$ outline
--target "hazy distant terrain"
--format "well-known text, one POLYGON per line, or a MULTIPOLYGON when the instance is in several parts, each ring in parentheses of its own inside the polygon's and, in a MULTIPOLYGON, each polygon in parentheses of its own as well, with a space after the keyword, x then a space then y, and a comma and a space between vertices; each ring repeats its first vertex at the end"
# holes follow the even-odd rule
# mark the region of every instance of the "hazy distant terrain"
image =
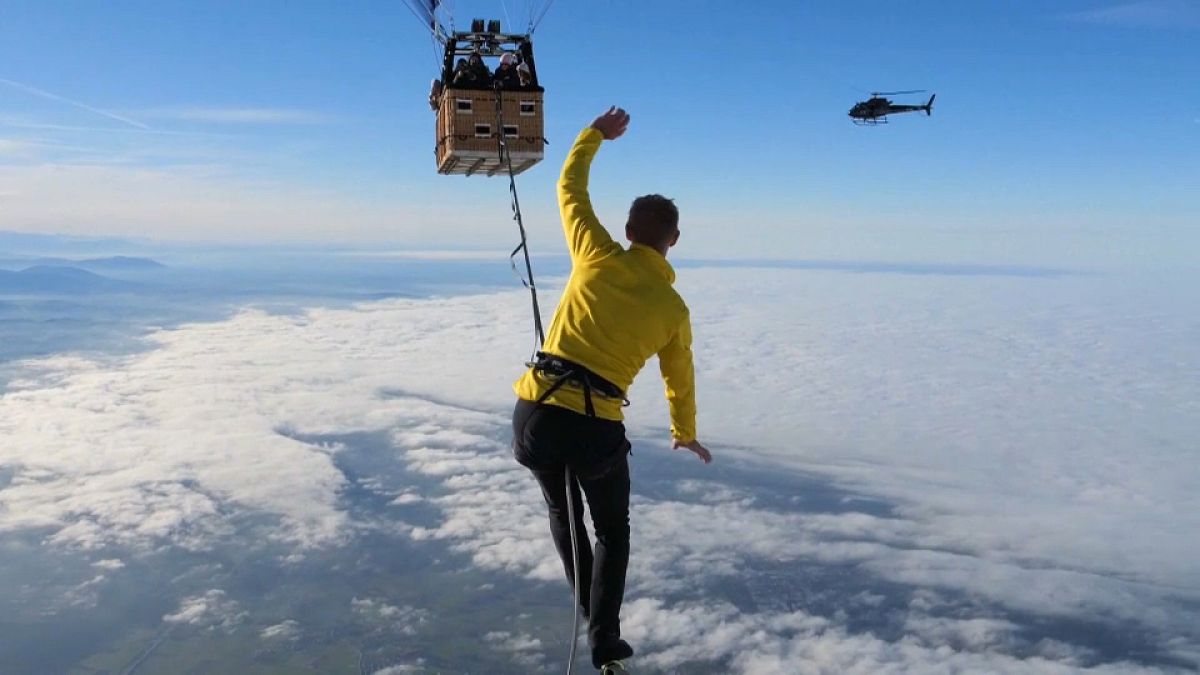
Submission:
MULTIPOLYGON (((532 346, 528 301, 502 254, 455 257, 110 250, 63 255, 42 242, 0 252, 0 268, 32 285, 0 294, 0 673, 397 673, 552 672, 563 667, 569 630, 569 596, 549 540, 537 486, 508 456, 510 386, 532 346)), ((1194 316, 1196 276, 1015 266, 818 261, 740 263, 691 261, 676 265, 695 323, 701 434, 718 456, 710 468, 667 448, 665 407, 653 363, 631 390, 634 549, 624 621, 639 673, 791 673, 798 663, 828 672, 1193 672, 1200 663, 1200 554, 1195 441, 1200 410, 1200 324, 1194 316)), ((541 262, 547 315, 563 280, 561 259, 541 262)))
MULTIPOLYGON (((275 252, 240 249, 175 248, 157 252, 119 240, 103 239, 93 240, 0 232, 0 385, 6 380, 7 365, 20 359, 69 351, 116 353, 143 348, 139 338, 150 329, 227 316, 250 304, 268 311, 291 312, 311 303, 333 305, 391 297, 424 295, 514 284, 515 278, 504 256, 459 256, 443 260, 417 256, 386 257, 316 253, 308 251, 275 252)), ((547 261, 543 269, 562 271, 563 261, 547 261)))

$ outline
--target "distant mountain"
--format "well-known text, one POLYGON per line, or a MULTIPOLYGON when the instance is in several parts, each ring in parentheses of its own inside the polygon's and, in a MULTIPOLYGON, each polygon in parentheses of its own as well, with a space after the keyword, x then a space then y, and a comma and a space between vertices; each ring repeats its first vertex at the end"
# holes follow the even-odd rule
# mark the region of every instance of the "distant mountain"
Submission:
POLYGON ((114 256, 102 258, 94 258, 79 260, 71 260, 59 258, 41 258, 30 262, 36 265, 55 266, 68 266, 91 270, 130 271, 148 271, 158 269, 165 269, 166 265, 149 258, 125 256, 114 256))
POLYGON ((81 266, 91 269, 110 269, 145 270, 166 269, 166 265, 150 258, 125 256, 111 256, 113 257, 90 259, 81 261, 81 266))
POLYGON ((72 259, 56 257, 39 257, 35 258, 23 257, 0 258, 0 269, 6 268, 11 270, 22 269, 34 266, 72 267, 89 270, 116 272, 149 272, 166 268, 166 265, 149 258, 122 256, 84 259, 72 259))
POLYGON ((0 270, 0 293, 81 293, 118 291, 136 288, 136 284, 106 277, 77 267, 46 265, 39 265, 15 272, 0 270))

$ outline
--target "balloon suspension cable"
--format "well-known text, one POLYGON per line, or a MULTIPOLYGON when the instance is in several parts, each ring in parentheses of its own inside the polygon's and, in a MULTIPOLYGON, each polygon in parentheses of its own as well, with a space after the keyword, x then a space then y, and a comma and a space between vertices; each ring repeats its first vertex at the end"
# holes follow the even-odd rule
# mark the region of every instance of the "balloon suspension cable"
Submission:
POLYGON ((528 31, 531 35, 535 31, 551 8, 555 0, 547 0, 546 4, 545 4, 535 18, 531 14, 530 26, 528 31))
POLYGON ((510 28, 513 24, 509 12, 508 8, 508 4, 505 0, 501 0, 501 3, 505 18, 505 25, 510 26, 510 28))
MULTIPOLYGON (((495 91, 499 156, 508 173, 513 219, 517 222, 522 240, 510 255, 510 265, 525 286, 530 289, 536 338, 535 355, 545 340, 545 336, 538 303, 532 268, 511 159, 504 131, 503 105, 503 91, 497 87, 495 91), (523 250, 527 276, 522 279, 516 267, 515 255, 523 250)), ((569 465, 564 468, 564 478, 572 552, 573 617, 570 646, 566 674, 571 675, 577 650, 580 609, 578 535, 575 524, 575 507, 572 487, 575 480, 569 465)))

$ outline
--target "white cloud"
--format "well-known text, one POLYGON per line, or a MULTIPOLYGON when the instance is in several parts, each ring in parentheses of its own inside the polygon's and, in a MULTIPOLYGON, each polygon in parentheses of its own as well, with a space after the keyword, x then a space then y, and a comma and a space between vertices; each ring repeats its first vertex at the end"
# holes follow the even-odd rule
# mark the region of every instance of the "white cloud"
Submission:
POLYGON ((512 660, 528 668, 533 668, 539 670, 545 670, 545 665, 544 645, 540 639, 524 633, 514 634, 508 631, 494 631, 485 634, 484 639, 497 650, 508 653, 512 660))
MULTIPOLYGON (((51 132, 84 132, 96 139, 107 137, 150 138, 154 137, 199 138, 229 138, 228 134, 207 131, 160 129, 130 126, 96 126, 77 124, 68 124, 44 121, 34 117, 5 114, 0 116, 0 125, 17 129, 35 130, 51 132)), ((39 145, 57 145, 63 147, 71 147, 56 143, 39 143, 39 145)))
MULTIPOLYGON (((923 673, 1071 673, 1085 670, 1074 665, 1040 657, 1020 658, 989 651, 965 651, 926 632, 919 640, 907 637, 892 643, 867 633, 855 634, 826 619, 801 612, 746 614, 727 604, 699 603, 669 607, 654 599, 638 599, 627 605, 623 623, 629 632, 639 637, 641 649, 636 659, 640 667, 686 671, 686 663, 730 660, 734 671, 746 675, 767 675, 923 673)), ((1090 673, 1132 674, 1162 672, 1124 662, 1085 669, 1090 673)), ((992 644, 994 636, 982 642, 992 644)))
POLYGON ((116 166, 89 162, 0 167, 0 181, 9 193, 4 205, 6 229, 67 234, 96 234, 96 222, 106 223, 105 235, 143 237, 150 231, 157 240, 249 242, 278 241, 367 241, 385 239, 429 240, 429 229, 421 224, 433 216, 444 222, 455 217, 450 206, 433 206, 412 211, 392 203, 368 204, 329 191, 254 181, 231 176, 228 170, 207 164, 168 167, 116 166))
POLYGON ((0 83, 7 86, 38 97, 48 99, 90 112, 122 123, 140 129, 148 129, 149 127, 143 123, 115 113, 88 105, 84 103, 25 84, 6 79, 0 78, 0 83))
MULTIPOLYGON (((41 387, 7 392, 0 400, 3 419, 0 423, 0 464, 18 467, 12 482, 0 495, 0 531, 36 527, 51 528, 50 542, 95 549, 113 543, 149 547, 164 539, 189 548, 202 548, 230 530, 219 505, 226 501, 274 514, 284 522, 278 536, 302 543, 319 544, 345 537, 346 516, 335 508, 337 491, 345 481, 323 449, 278 435, 269 396, 243 379, 249 374, 230 361, 228 371, 219 363, 235 354, 222 355, 210 345, 192 341, 181 333, 159 335, 166 348, 140 356, 115 369, 100 363, 63 359, 41 387)), ((263 363, 273 362, 270 329, 262 335, 263 363)), ((215 335, 221 327, 196 327, 201 334, 215 335)))
POLYGON ((676 486, 679 492, 686 495, 693 495, 702 501, 709 503, 737 502, 747 506, 753 504, 755 499, 753 495, 748 492, 735 487, 708 480, 685 479, 678 482, 676 486))
POLYGON ((412 664, 405 664, 390 666, 383 669, 374 671, 371 675, 405 675, 411 673, 420 673, 427 672, 423 659, 418 659, 416 663, 412 664))
POLYGON ((320 124, 330 121, 326 115, 317 112, 297 109, 241 107, 179 107, 175 108, 161 108, 142 111, 141 116, 148 118, 224 124, 269 124, 303 125, 320 124))
POLYGON ((107 579, 106 575, 100 574, 78 584, 67 591, 63 599, 66 604, 76 607, 93 608, 99 603, 99 590, 107 579))
MULTIPOLYGON (((813 662, 815 672, 1067 672, 1087 661, 1082 648, 1046 640, 1035 646, 1018 640, 1003 613, 1132 623, 1164 637, 1162 647, 1184 658, 1195 651, 1196 556, 1196 469, 1185 462, 1199 405, 1195 326, 1178 309, 1190 285, 1147 295, 1120 279, 888 279, 780 270, 683 270, 679 283, 692 302, 701 395, 700 431, 722 462, 753 459, 779 473, 800 469, 897 505, 891 514, 773 508, 751 491, 709 476, 677 483, 680 499, 635 497, 629 624, 651 664, 683 663, 693 627, 703 630, 702 653, 732 662, 743 673, 786 672, 787 664, 813 662), (936 603, 911 607, 899 643, 851 632, 836 619, 774 606, 751 611, 688 596, 698 584, 739 578, 760 562, 792 567, 839 564, 872 579, 964 595, 970 606, 948 619, 936 603)), ((33 363, 24 385, 0 397, 0 465, 13 468, 12 482, 0 492, 0 531, 44 530, 48 543, 99 549, 110 545, 206 547, 227 534, 229 512, 256 512, 277 518, 276 538, 298 548, 336 544, 356 528, 337 501, 345 482, 328 449, 294 437, 387 429, 406 469, 437 480, 441 491, 421 493, 442 515, 437 524, 407 530, 414 539, 444 541, 482 567, 561 584, 561 569, 546 533, 544 506, 533 480, 507 454, 509 387, 528 343, 523 291, 427 300, 394 300, 282 317, 249 310, 220 323, 190 325, 152 335, 150 351, 105 363, 65 356, 33 363)), ((660 451, 666 415, 652 365, 633 389, 629 424, 640 456, 660 451)), ((369 598, 355 601, 362 616, 410 627, 420 611, 369 598)), ((185 601, 172 620, 187 623, 226 601, 218 590, 185 601)), ((880 602, 859 589, 861 603, 880 602)))
POLYGON ((232 630, 244 621, 248 614, 240 609, 239 603, 226 597, 226 593, 219 589, 211 589, 203 594, 189 597, 182 601, 177 612, 163 616, 163 621, 168 623, 192 625, 212 630, 232 630))
POLYGON ((1137 27, 1166 28, 1192 28, 1200 26, 1200 4, 1192 0, 1142 0, 1135 2, 1129 2, 1104 8, 1085 11, 1069 15, 1074 19, 1093 23, 1137 27))
MULTIPOLYGON (((704 580, 744 578, 757 562, 788 563, 800 567, 810 564, 854 564, 878 578, 905 584, 963 592, 1020 611, 1052 616, 1114 616, 1168 630, 1186 620, 1187 613, 1179 608, 1165 611, 1174 589, 1135 584, 1082 571, 1023 566, 1019 561, 999 561, 944 549, 950 542, 920 522, 851 512, 840 514, 791 514, 758 507, 744 500, 689 503, 634 497, 632 511, 634 535, 629 584, 632 594, 685 593, 704 580)), ((446 539, 479 566, 556 582, 562 571, 544 530, 544 510, 537 487, 522 468, 493 461, 507 455, 506 446, 483 435, 471 437, 468 432, 486 425, 464 413, 455 431, 444 436, 432 427, 421 433, 398 432, 394 439, 410 460, 409 469, 441 478, 451 494, 430 500, 444 509, 444 518, 436 529, 414 528, 415 539, 446 539), (456 455, 458 459, 429 462, 427 457, 456 455), (476 451, 448 450, 441 446, 474 447, 476 451)), ((956 629, 966 634, 984 625, 978 617, 969 617, 956 629)), ((421 412, 408 421, 417 426, 421 412)))
POLYGON ((429 611, 409 606, 394 606, 381 599, 353 597, 351 601, 352 609, 357 615, 370 622, 381 622, 390 626, 391 630, 399 634, 411 636, 416 634, 418 626, 429 620, 429 611))
POLYGON ((36 148, 36 144, 31 143, 26 141, 0 138, 0 156, 24 156, 29 154, 36 148))
POLYGON ((289 619, 277 624, 272 625, 265 628, 260 632, 260 637, 265 640, 275 639, 288 640, 295 640, 299 638, 301 634, 300 624, 297 621, 289 619))
MULTIPOLYGON (((945 535, 946 544, 999 556, 1048 558, 1098 573, 1115 572, 1114 565, 1145 579, 1200 588, 1200 575, 1188 561, 1199 553, 1182 531, 1200 526, 1198 495, 1182 486, 1196 474, 1180 475, 1178 458, 1187 452, 1198 404, 1199 361, 1189 336, 1195 330, 1178 311, 1188 291, 1132 285, 1125 279, 1070 278, 1061 280, 888 278, 886 291, 874 276, 753 271, 718 273, 709 269, 682 280, 684 293, 705 298, 692 312, 697 322, 701 434, 732 445, 750 444, 755 455, 836 476, 841 482, 898 500, 903 516, 929 524, 931 536, 945 535), (1121 320, 1136 315, 1162 328, 1149 336, 1140 320, 1121 320)), ((657 391, 634 388, 635 399, 662 410, 657 391)))
POLYGON ((410 260, 441 260, 458 261, 467 260, 485 262, 494 262, 508 257, 510 251, 463 250, 356 250, 352 251, 338 252, 338 256, 374 259, 380 258, 387 259, 410 260))

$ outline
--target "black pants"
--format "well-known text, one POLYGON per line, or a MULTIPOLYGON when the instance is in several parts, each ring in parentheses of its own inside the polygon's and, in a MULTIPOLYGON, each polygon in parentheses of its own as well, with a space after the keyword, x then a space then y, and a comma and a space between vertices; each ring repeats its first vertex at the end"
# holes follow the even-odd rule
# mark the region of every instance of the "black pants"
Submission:
POLYGON ((575 584, 567 505, 565 467, 570 467, 575 479, 571 487, 579 546, 577 552, 581 579, 591 581, 579 587, 580 607, 589 619, 588 633, 590 646, 610 644, 620 637, 619 613, 623 599, 629 552, 629 512, 630 480, 627 456, 630 448, 623 423, 590 417, 560 407, 519 400, 513 414, 513 449, 517 461, 531 470, 541 487, 549 512, 551 534, 572 588, 575 584), (594 556, 584 527, 581 488, 591 511, 596 541, 594 556))

